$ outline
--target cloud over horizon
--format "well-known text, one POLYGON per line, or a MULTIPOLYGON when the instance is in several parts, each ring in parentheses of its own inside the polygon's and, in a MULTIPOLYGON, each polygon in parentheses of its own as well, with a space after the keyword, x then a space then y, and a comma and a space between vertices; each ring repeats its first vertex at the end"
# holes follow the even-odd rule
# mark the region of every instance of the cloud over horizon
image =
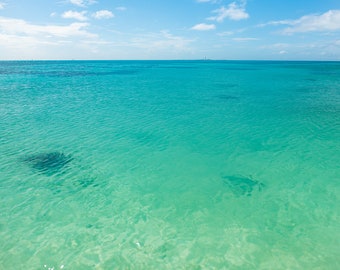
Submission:
POLYGON ((60 26, 62 25, 51 25, 53 24, 45 25, 32 24, 20 19, 14 19, 10 18, 0 17, 0 25, 1 33, 4 35, 32 36, 39 36, 48 37, 52 36, 59 37, 80 37, 93 38, 98 36, 86 31, 86 27, 90 24, 86 23, 72 23, 68 25, 60 26))

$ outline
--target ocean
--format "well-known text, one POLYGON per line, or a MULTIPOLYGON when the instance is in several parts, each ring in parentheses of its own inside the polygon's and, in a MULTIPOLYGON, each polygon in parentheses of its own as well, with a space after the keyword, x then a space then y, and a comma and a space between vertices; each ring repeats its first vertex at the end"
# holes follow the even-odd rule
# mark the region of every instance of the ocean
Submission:
POLYGON ((228 61, 203 61, 1 61, 0 67, 0 269, 148 269, 277 269, 340 269, 340 228, 339 223, 340 203, 340 62, 228 61))

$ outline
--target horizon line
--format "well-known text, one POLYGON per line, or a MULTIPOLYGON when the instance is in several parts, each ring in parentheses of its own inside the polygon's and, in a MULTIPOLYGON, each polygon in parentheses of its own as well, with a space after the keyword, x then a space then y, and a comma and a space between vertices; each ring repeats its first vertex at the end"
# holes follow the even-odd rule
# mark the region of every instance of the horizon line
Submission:
POLYGON ((311 59, 217 59, 203 58, 200 58, 196 59, 0 59, 0 62, 6 62, 23 61, 21 62, 28 61, 33 61, 31 62, 38 61, 83 61, 200 61, 202 62, 217 61, 242 62, 242 61, 261 62, 340 62, 340 58, 339 60, 333 60, 327 59, 329 60, 311 59))

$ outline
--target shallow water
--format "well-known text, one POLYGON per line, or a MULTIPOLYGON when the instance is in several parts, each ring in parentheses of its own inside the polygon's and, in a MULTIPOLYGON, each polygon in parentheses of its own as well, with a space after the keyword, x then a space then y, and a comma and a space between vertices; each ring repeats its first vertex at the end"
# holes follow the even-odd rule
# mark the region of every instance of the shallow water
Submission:
POLYGON ((276 269, 340 269, 338 256, 340 252, 339 207, 340 63, 334 62, 127 61, 32 61, 26 62, 0 62, 0 269, 276 269), (32 162, 24 162, 29 157, 40 157, 38 170, 32 162))

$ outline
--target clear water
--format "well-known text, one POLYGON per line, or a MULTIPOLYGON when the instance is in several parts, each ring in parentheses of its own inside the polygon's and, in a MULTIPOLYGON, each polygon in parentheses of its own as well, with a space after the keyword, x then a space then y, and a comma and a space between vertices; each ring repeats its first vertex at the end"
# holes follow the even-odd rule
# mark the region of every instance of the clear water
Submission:
POLYGON ((0 269, 340 269, 339 183, 340 93, 340 62, 247 62, 207 61, 48 61, 44 62, 0 62, 0 269))

